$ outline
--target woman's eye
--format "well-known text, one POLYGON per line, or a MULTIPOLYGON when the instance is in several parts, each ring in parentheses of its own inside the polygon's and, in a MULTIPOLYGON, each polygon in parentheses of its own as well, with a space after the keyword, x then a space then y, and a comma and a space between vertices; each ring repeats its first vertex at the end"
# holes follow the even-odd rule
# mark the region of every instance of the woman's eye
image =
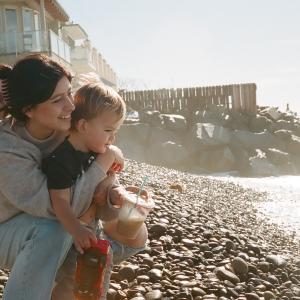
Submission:
POLYGON ((57 99, 51 102, 53 103, 57 103, 61 101, 61 98, 57 99))

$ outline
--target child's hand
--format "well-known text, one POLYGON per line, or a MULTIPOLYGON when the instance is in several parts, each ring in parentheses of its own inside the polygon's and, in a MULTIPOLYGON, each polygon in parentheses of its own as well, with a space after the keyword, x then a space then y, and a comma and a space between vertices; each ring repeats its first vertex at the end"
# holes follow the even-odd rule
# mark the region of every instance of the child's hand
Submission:
POLYGON ((105 153, 98 154, 96 159, 95 161, 101 166, 105 173, 110 170, 113 171, 117 172, 121 171, 124 167, 124 157, 122 151, 117 147, 113 145, 109 145, 105 153))
POLYGON ((79 226, 75 233, 74 232, 73 236, 75 247, 82 255, 84 253, 84 249, 90 248, 92 242, 96 243, 97 241, 97 239, 94 233, 89 229, 84 226, 79 226))
POLYGON ((113 145, 110 145, 109 148, 109 150, 113 152, 115 156, 115 159, 110 169, 111 170, 115 172, 119 172, 123 170, 124 166, 124 157, 122 151, 117 147, 113 145))

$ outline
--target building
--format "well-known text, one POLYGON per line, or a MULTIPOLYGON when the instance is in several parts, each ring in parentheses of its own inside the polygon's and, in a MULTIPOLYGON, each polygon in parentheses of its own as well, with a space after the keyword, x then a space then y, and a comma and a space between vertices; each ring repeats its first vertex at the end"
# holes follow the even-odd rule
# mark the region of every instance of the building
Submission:
POLYGON ((63 64, 75 74, 87 73, 91 72, 95 73, 108 85, 116 88, 116 74, 97 51, 97 49, 93 48, 86 32, 77 24, 73 24, 69 23, 70 17, 57 0, 0 0, 0 63, 12 64, 21 57, 31 53, 40 52, 48 55, 63 64))
POLYGON ((105 84, 115 87, 117 79, 115 73, 99 52, 93 47, 91 42, 87 34, 81 26, 78 24, 67 23, 62 28, 62 32, 65 38, 72 41, 71 56, 72 67, 75 72, 79 74, 86 73, 96 73, 105 84))

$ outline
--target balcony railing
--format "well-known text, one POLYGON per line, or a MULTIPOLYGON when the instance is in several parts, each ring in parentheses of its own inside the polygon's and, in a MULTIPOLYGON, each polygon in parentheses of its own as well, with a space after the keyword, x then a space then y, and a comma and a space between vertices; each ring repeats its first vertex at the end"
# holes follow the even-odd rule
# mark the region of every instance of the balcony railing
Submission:
POLYGON ((0 55, 16 55, 27 52, 47 52, 56 54, 59 57, 70 63, 71 61, 70 53, 71 53, 69 45, 56 35, 53 31, 49 30, 50 31, 36 31, 16 32, 14 31, 10 32, 0 33, 0 55))
POLYGON ((50 49, 52 53, 56 53, 55 54, 69 63, 71 63, 71 49, 69 45, 60 38, 54 32, 50 30, 49 32, 50 40, 50 49))

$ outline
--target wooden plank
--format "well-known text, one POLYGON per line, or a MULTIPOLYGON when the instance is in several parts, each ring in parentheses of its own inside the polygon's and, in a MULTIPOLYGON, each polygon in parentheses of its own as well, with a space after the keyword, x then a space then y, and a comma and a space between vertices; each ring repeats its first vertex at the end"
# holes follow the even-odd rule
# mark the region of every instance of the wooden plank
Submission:
POLYGON ((232 85, 232 109, 235 111, 241 111, 241 104, 240 89, 239 85, 232 85))
POLYGON ((223 88, 223 86, 219 86, 218 88, 219 100, 220 105, 226 106, 225 105, 225 101, 226 103, 225 98, 226 100, 225 96, 226 98, 223 88))
POLYGON ((161 103, 160 95, 160 91, 159 90, 155 90, 155 97, 157 100, 157 110, 160 111, 162 110, 161 103))
POLYGON ((175 113, 175 105, 176 93, 175 89, 171 88, 169 92, 170 92, 170 96, 169 105, 170 103, 172 113, 175 113))
POLYGON ((217 93, 216 86, 212 86, 211 90, 212 94, 212 102, 214 105, 218 105, 219 103, 218 97, 217 93))
POLYGON ((165 91, 165 95, 167 104, 168 113, 172 113, 173 110, 172 103, 170 95, 170 89, 166 89, 165 91))
POLYGON ((176 91, 176 95, 175 106, 175 110, 177 114, 180 110, 180 100, 182 96, 182 90, 181 88, 177 88, 176 91))
POLYGON ((199 101, 200 102, 199 105, 199 109, 201 110, 205 110, 206 106, 205 90, 206 89, 202 87, 201 89, 200 87, 201 91, 199 101))
POLYGON ((245 99, 246 98, 245 94, 245 90, 242 84, 238 85, 240 86, 241 102, 241 111, 244 112, 246 108, 246 104, 245 99))
POLYGON ((184 110, 187 105, 187 98, 189 97, 189 93, 188 88, 183 88, 183 97, 181 99, 181 105, 180 109, 181 111, 184 110))
POLYGON ((246 112, 250 112, 251 108, 250 90, 250 85, 248 84, 244 84, 245 94, 245 110, 246 112))
POLYGON ((252 84, 252 98, 251 96, 252 102, 252 110, 250 110, 254 113, 257 113, 257 101, 256 94, 257 88, 256 84, 252 84))

